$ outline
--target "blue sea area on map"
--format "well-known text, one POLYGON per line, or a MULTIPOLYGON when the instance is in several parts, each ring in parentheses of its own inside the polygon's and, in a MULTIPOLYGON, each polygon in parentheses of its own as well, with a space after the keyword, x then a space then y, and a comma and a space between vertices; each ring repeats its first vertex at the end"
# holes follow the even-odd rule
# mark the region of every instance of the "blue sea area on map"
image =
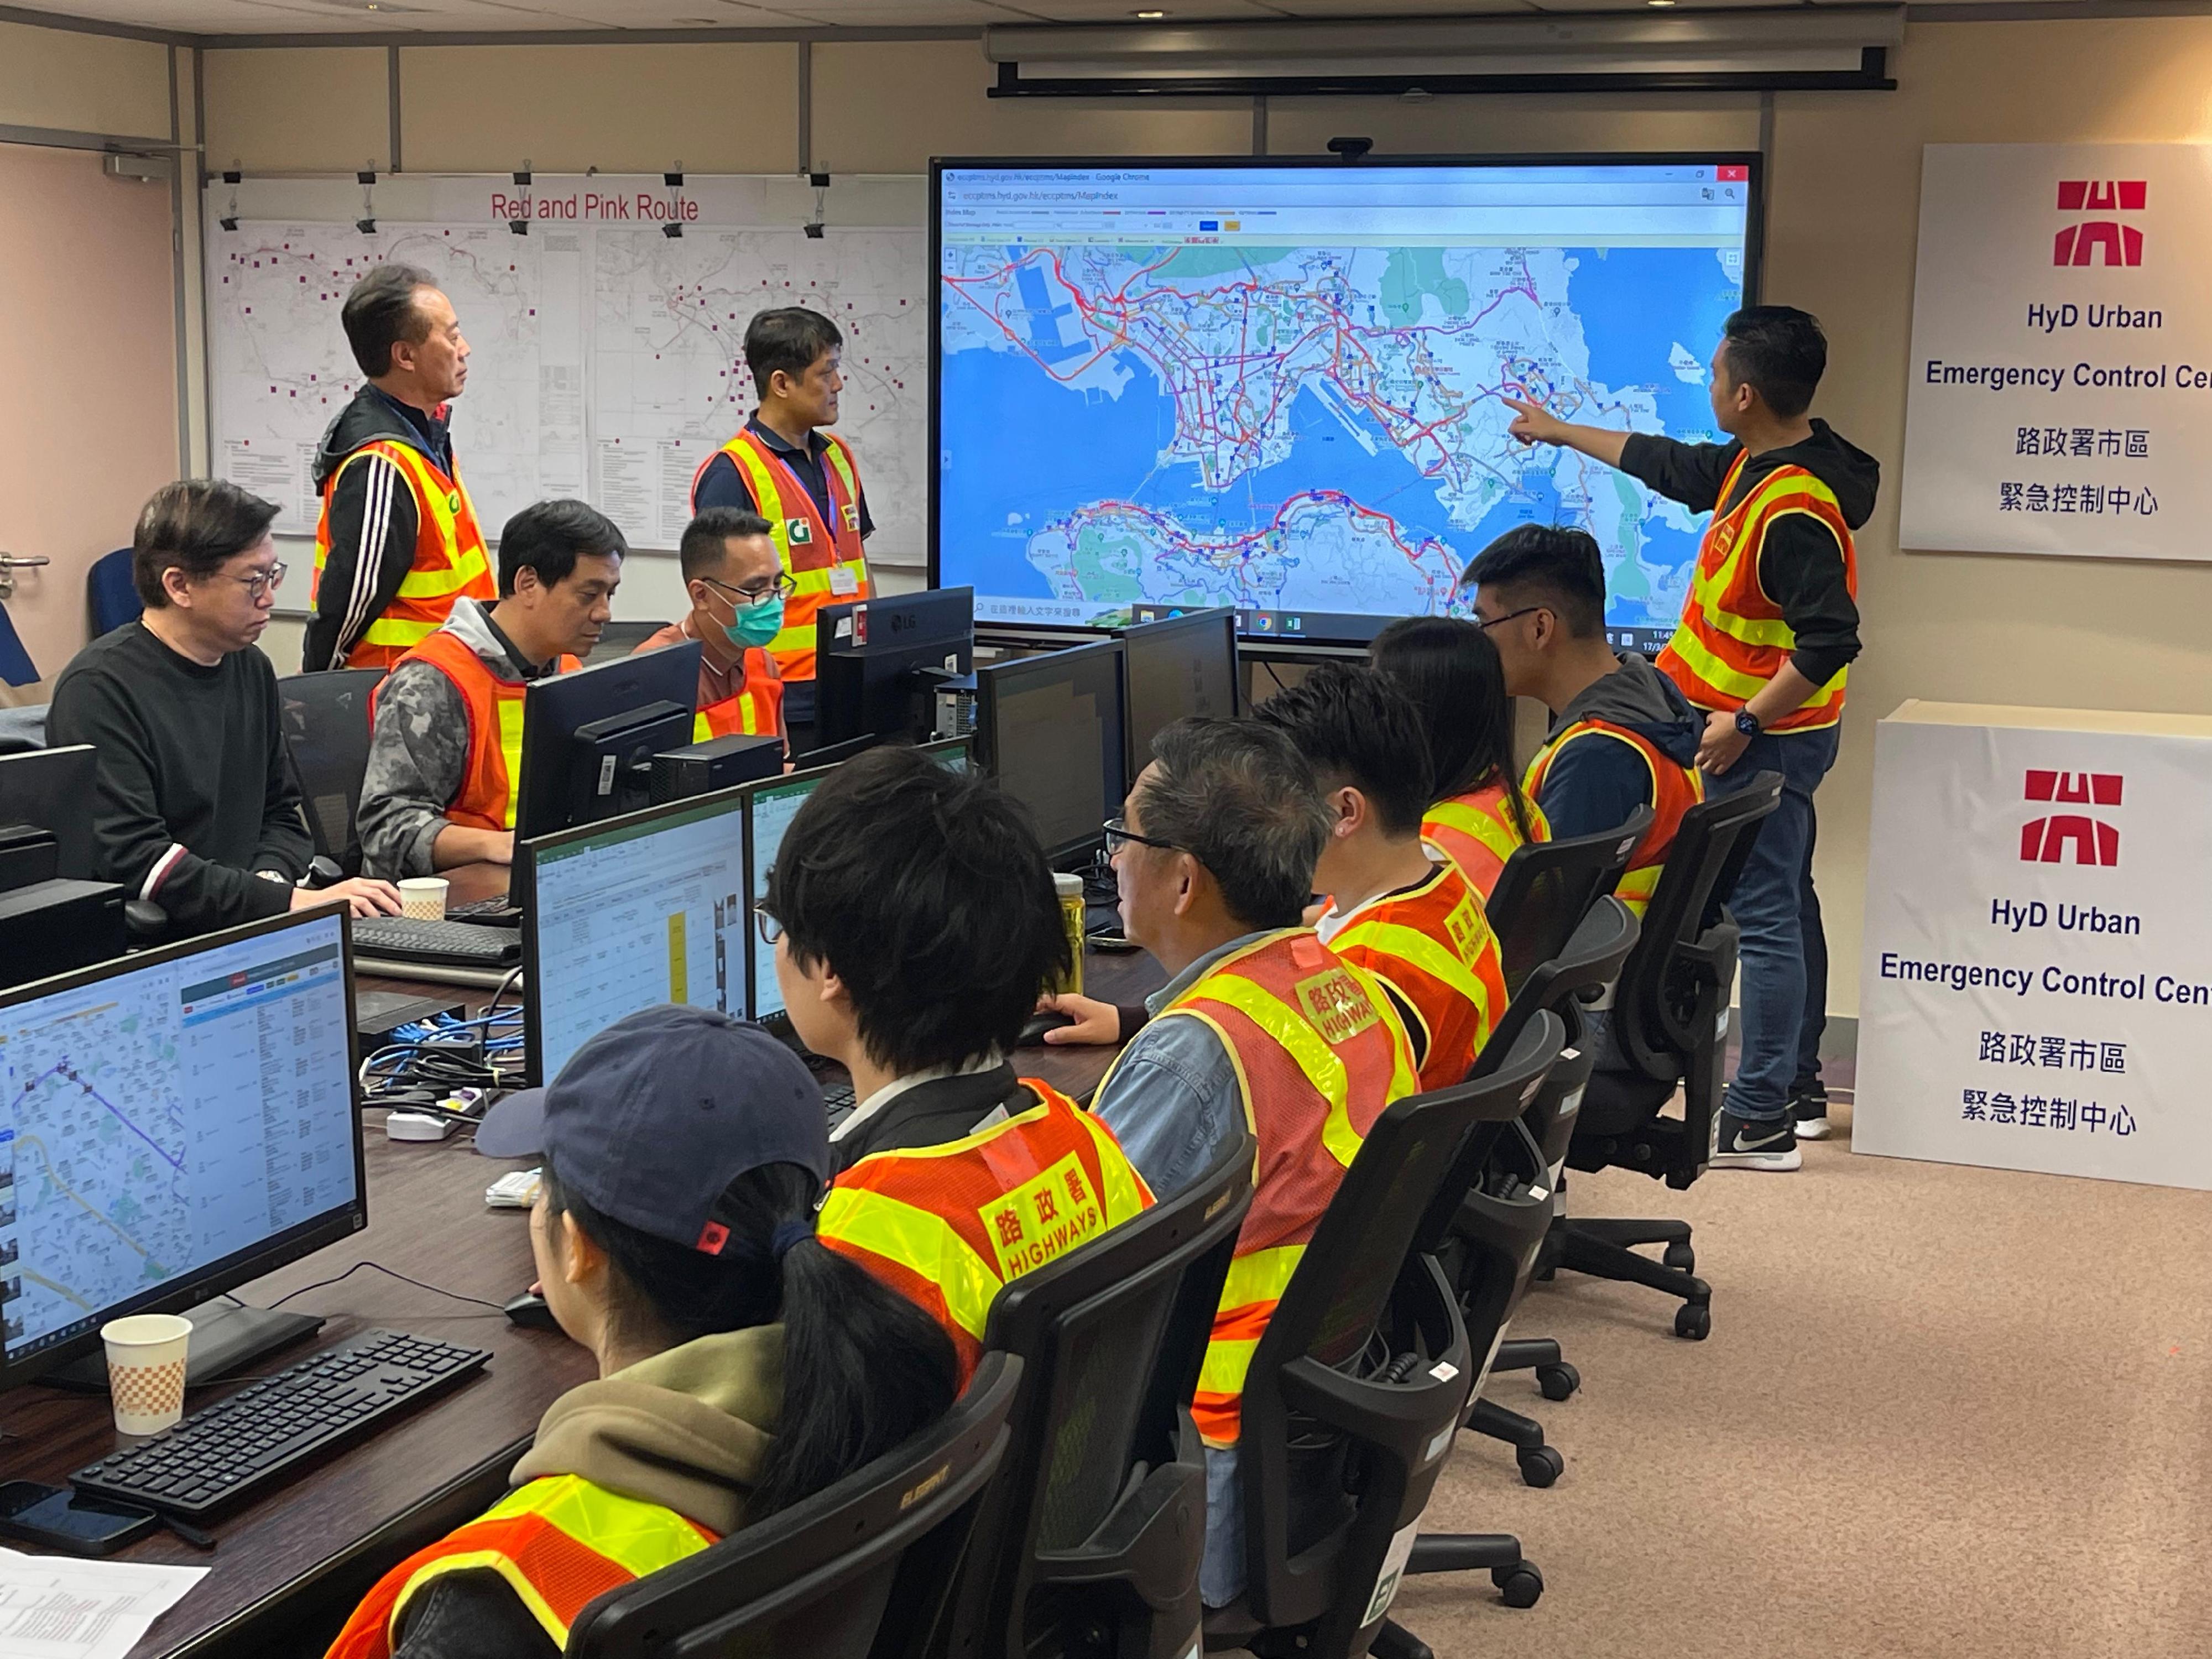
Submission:
POLYGON ((1713 248, 1571 249, 1578 265, 1568 281, 1568 304, 1581 322, 1593 380, 1611 388, 1643 384, 1656 391, 1662 429, 1671 435, 1710 434, 1713 425, 1705 382, 1686 383, 1678 379, 1669 358, 1672 346, 1679 343, 1703 365, 1710 357, 1727 315, 1741 303, 1740 289, 1730 283, 1713 248))

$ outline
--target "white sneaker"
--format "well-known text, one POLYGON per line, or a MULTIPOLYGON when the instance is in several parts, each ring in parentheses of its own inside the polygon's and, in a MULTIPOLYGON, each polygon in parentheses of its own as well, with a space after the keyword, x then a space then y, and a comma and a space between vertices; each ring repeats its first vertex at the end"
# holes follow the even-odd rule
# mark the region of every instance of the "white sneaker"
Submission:
POLYGON ((1832 1126, 1824 1110, 1820 1116, 1796 1119, 1795 1126, 1796 1137, 1802 1140, 1817 1141, 1827 1139, 1832 1133, 1832 1126))
POLYGON ((1790 1103, 1797 1139, 1816 1141, 1827 1139, 1832 1132, 1828 1115, 1829 1103, 1823 1090, 1809 1094, 1793 1097, 1790 1103))

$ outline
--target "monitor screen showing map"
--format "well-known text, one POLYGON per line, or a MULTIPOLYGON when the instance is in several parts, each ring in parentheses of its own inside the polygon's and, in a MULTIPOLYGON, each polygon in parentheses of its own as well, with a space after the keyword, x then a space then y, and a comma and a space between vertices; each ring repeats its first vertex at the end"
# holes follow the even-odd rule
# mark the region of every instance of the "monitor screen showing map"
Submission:
POLYGON ((186 1307, 365 1224, 351 1045, 352 1013, 341 920, 322 912, 118 963, 0 999, 0 1387, 89 1344, 103 1321, 127 1312, 186 1307))
POLYGON ((1566 449, 1523 447, 1508 435, 1511 395, 1578 422, 1711 441, 1709 361, 1724 319, 1751 292, 1758 158, 1731 155, 1591 161, 1431 161, 1415 165, 941 162, 933 172, 933 579, 975 586, 976 620, 1045 629, 1122 626, 1139 605, 1236 606, 1247 637, 1364 642, 1392 617, 1466 611, 1456 581, 1468 560, 1504 531, 1529 522, 1579 526, 1596 538, 1607 567, 1613 641, 1656 650, 1679 617, 1698 544, 1698 519, 1621 473, 1566 449))

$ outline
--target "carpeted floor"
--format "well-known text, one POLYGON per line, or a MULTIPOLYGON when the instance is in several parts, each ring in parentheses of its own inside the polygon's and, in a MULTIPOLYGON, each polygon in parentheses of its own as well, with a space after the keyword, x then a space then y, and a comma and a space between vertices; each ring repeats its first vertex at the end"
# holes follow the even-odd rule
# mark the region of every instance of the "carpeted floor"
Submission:
POLYGON ((1526 1654, 1533 1659, 2199 1659, 2212 1652, 2212 1194, 1852 1156, 1840 1104, 1838 1139, 1806 1147, 1806 1169, 1792 1175, 1711 1172, 1685 1194, 1620 1172, 1571 1179, 1577 1213, 1681 1217, 1695 1225, 1699 1273, 1714 1285, 1712 1336, 1698 1345, 1673 1336, 1671 1297, 1563 1274, 1524 1303, 1512 1334, 1559 1337, 1584 1381, 1573 1401, 1546 1403, 1527 1373, 1497 1379, 1490 1395, 1540 1419, 1567 1466, 1553 1489, 1524 1489, 1502 1443, 1463 1433, 1425 1520, 1425 1529, 1514 1531, 1547 1583, 1535 1609, 1504 1609, 1485 1574, 1408 1580, 1393 1614, 1448 1659, 1526 1654))

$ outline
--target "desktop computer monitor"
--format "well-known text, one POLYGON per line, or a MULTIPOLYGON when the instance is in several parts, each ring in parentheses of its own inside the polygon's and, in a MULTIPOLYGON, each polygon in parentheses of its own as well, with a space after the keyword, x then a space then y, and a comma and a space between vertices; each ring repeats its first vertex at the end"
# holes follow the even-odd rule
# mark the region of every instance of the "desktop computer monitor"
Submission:
POLYGON ((125 1313, 180 1311, 351 1234, 367 1225, 362 1143, 355 1103, 354 1019, 343 914, 322 910, 289 915, 0 993, 0 1390, 29 1381, 98 1347, 100 1325, 125 1313))
POLYGON ((1158 605, 1138 605, 1137 624, 1119 631, 1124 647, 1127 775, 1132 780, 1150 763, 1152 738, 1164 727, 1186 716, 1235 717, 1241 710, 1236 610, 1229 607, 1194 611, 1158 605))
POLYGON ((87 881, 94 876, 92 820, 95 750, 91 744, 78 744, 0 757, 0 827, 26 823, 54 835, 58 844, 58 877, 87 881))
POLYGON ((530 895, 524 921, 526 1075, 534 1083, 549 1082, 586 1039, 629 1012, 667 1001, 739 1013, 744 1008, 744 942, 752 933, 744 890, 744 800, 750 784, 525 842, 516 860, 530 895))
POLYGON ((1103 820, 1121 812, 1127 789, 1122 712, 1123 644, 1120 640, 1108 640, 987 665, 976 672, 975 736, 978 758, 1007 793, 1027 806, 1048 856, 1059 868, 1075 867, 1100 843, 1103 820))
POLYGON ((973 667, 973 589, 955 587, 824 607, 817 613, 817 675, 815 742, 824 749, 868 735, 920 741, 937 734, 935 675, 963 676, 973 667))
POLYGON ((526 692, 515 823, 517 839, 535 837, 630 812, 650 805, 652 757, 692 743, 701 646, 694 640, 532 682, 526 692))

